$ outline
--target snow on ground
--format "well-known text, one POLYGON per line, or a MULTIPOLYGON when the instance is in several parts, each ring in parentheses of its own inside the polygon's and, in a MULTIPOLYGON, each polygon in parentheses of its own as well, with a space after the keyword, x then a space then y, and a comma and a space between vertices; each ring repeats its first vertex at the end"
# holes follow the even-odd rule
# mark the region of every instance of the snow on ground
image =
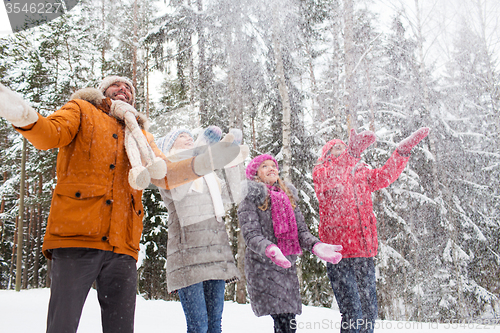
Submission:
MULTIPOLYGON (((17 292, 10 290, 0 290, 0 333, 45 333, 45 326, 47 307, 50 291, 46 289, 34 289, 17 292)), ((186 325, 180 302, 153 300, 146 300, 138 295, 136 308, 135 333, 178 332, 186 332, 186 325)), ((226 301, 224 310, 222 327, 224 332, 235 333, 260 333, 273 332, 273 320, 268 316, 258 318, 253 314, 250 305, 242 305, 226 301)), ((500 324, 487 326, 476 324, 446 324, 386 321, 377 321, 375 332, 386 333, 390 332, 425 333, 451 332, 455 333, 472 332, 500 332, 500 324)), ((340 315, 338 311, 330 309, 304 306, 302 315, 297 317, 297 332, 301 333, 312 332, 339 332, 340 315)), ((83 311, 78 333, 93 333, 102 332, 100 321, 100 311, 95 290, 91 290, 83 311)))

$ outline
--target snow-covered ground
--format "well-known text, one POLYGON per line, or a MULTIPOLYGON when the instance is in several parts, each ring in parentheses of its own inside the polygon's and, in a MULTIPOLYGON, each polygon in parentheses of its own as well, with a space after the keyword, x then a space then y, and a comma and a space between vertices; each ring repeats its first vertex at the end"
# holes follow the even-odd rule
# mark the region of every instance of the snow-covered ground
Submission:
MULTIPOLYGON (((45 333, 45 322, 49 293, 49 289, 35 289, 18 292, 7 290, 0 290, 0 333, 45 333)), ((153 300, 146 300, 138 295, 137 302, 135 324, 135 333, 173 332, 181 333, 186 331, 184 316, 180 302, 153 300)), ((254 315, 249 305, 242 305, 231 302, 226 302, 223 315, 223 332, 238 333, 264 333, 273 331, 273 322, 269 316, 259 318, 254 315)), ((389 321, 377 321, 375 332, 403 332, 407 333, 442 332, 500 332, 500 325, 458 324, 443 324, 389 321)), ((302 315, 297 317, 297 332, 339 332, 340 313, 331 309, 304 306, 302 315)), ((100 311, 95 290, 91 290, 83 312, 78 333, 93 333, 102 332, 100 324, 100 311)))

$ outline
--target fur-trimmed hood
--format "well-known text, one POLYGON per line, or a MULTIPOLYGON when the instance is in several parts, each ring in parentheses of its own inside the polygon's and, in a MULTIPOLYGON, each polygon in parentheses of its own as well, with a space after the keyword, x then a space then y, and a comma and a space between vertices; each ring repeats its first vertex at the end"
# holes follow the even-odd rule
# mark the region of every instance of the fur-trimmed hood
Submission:
MULTIPOLYGON (((268 190, 265 184, 258 182, 250 180, 244 180, 242 183, 242 187, 246 192, 246 198, 247 198, 258 206, 263 205, 268 195, 268 190)), ((298 192, 296 188, 290 183, 286 183, 286 185, 290 190, 296 202, 299 200, 298 196, 298 192)))
MULTIPOLYGON (((109 113, 109 107, 112 102, 109 98, 106 98, 100 90, 93 88, 84 88, 77 91, 71 95, 70 100, 79 99, 83 100, 92 104, 97 108, 101 109, 107 113, 109 113), (108 103, 104 102, 108 99, 108 103)), ((139 111, 139 115, 137 119, 139 126, 143 129, 148 131, 149 123, 147 116, 139 111)))

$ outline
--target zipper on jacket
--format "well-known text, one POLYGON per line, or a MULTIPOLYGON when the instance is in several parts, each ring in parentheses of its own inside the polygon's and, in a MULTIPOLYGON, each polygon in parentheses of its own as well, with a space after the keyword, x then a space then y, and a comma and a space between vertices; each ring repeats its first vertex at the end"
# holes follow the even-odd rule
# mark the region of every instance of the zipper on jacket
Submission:
POLYGON ((351 184, 353 188, 353 192, 355 200, 356 207, 356 211, 358 216, 359 223, 361 235, 364 242, 365 249, 365 253, 369 252, 368 251, 368 247, 366 238, 364 235, 363 231, 363 227, 361 215, 359 208, 358 197, 356 193, 355 180, 354 182, 355 177, 354 174, 356 170, 356 165, 351 173, 352 178, 351 179, 351 184))

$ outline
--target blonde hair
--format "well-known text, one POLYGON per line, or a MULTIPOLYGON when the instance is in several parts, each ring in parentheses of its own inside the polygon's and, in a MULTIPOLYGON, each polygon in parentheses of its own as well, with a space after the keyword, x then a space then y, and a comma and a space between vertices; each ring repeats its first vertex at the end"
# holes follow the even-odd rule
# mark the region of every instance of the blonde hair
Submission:
MULTIPOLYGON (((278 180, 277 180, 279 188, 285 192, 289 199, 293 209, 297 208, 296 207, 295 199, 294 199, 293 195, 290 190, 282 180, 278 177, 278 180)), ((270 193, 266 192, 266 197, 264 203, 260 206, 258 206, 259 209, 263 211, 267 210, 269 207, 269 194, 270 193)), ((254 177, 254 181, 262 183, 264 182, 257 175, 254 177)))

